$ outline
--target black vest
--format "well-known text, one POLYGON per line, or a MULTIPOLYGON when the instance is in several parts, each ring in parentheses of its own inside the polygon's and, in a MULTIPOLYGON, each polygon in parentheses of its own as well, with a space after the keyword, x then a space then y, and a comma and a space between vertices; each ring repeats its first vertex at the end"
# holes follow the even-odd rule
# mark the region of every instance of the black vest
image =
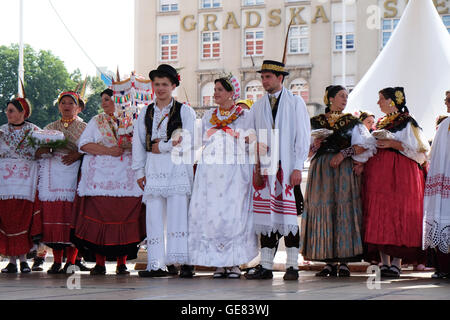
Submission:
MULTIPOLYGON (((167 129, 167 138, 166 143, 170 139, 174 131, 182 128, 181 110, 182 104, 174 99, 174 103, 170 109, 168 122, 167 129)), ((152 135, 154 114, 154 108, 155 106, 153 102, 152 104, 148 106, 145 117, 146 133, 146 151, 151 153, 153 141, 151 139, 152 135)))

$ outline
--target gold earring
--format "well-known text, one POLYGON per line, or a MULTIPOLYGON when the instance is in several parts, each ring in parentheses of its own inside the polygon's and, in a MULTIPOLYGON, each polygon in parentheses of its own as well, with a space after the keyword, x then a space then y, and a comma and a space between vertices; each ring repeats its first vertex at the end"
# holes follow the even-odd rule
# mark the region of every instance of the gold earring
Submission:
POLYGON ((390 107, 395 107, 395 103, 392 101, 390 105, 392 106, 390 107))

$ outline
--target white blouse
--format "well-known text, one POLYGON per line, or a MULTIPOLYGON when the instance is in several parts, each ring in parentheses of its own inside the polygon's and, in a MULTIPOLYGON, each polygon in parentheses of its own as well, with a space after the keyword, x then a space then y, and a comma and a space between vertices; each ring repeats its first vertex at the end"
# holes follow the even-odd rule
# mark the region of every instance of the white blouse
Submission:
POLYGON ((400 153, 413 160, 420 164, 422 164, 427 161, 427 156, 431 148, 423 132, 420 128, 413 128, 412 124, 408 122, 408 125, 402 130, 392 133, 395 137, 394 140, 401 142, 404 149, 403 151, 400 151, 400 153))

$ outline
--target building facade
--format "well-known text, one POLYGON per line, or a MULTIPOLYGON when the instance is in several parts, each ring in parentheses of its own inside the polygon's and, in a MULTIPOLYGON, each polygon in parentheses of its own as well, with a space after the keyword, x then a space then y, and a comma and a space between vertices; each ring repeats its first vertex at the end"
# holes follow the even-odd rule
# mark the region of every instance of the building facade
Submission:
MULTIPOLYGON (((231 72, 240 79, 244 98, 257 99, 264 94, 258 71, 265 59, 282 61, 288 26, 292 22, 287 43, 287 56, 286 67, 290 74, 285 81, 285 86, 304 98, 311 115, 323 111, 323 96, 325 87, 331 84, 343 84, 351 90, 364 75, 383 48, 396 26, 407 4, 406 0, 135 0, 135 68, 137 73, 148 77, 148 72, 162 63, 168 63, 179 69, 183 81, 175 93, 179 100, 189 102, 193 107, 204 108, 213 105, 214 80, 222 74, 231 72)), ((450 33, 450 0, 434 0, 437 9, 450 33)))

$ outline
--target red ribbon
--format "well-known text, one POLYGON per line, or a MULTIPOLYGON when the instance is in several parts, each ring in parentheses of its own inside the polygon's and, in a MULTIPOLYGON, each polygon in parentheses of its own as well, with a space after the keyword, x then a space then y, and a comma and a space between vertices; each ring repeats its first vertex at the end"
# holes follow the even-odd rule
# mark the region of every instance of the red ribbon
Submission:
POLYGON ((222 127, 218 125, 218 126, 212 128, 207 131, 207 132, 208 137, 210 137, 215 133, 220 130, 226 131, 225 132, 233 137, 238 139, 240 135, 228 126, 222 127))

